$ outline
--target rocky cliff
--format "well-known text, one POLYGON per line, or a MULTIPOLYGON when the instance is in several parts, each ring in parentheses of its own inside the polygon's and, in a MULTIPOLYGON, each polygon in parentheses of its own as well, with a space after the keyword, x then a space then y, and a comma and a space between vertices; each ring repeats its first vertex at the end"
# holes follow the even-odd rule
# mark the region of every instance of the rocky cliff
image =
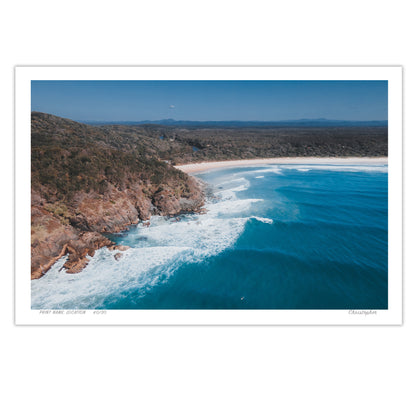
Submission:
POLYGON ((141 220, 149 219, 151 215, 175 215, 187 212, 198 212, 204 203, 203 187, 195 180, 161 160, 149 144, 158 139, 136 135, 120 134, 117 129, 94 127, 46 114, 33 112, 32 117, 31 146, 32 162, 32 216, 31 220, 32 252, 31 279, 40 278, 62 255, 69 254, 64 266, 68 272, 77 273, 88 263, 87 255, 92 256, 97 248, 115 246, 102 233, 117 232, 141 220))

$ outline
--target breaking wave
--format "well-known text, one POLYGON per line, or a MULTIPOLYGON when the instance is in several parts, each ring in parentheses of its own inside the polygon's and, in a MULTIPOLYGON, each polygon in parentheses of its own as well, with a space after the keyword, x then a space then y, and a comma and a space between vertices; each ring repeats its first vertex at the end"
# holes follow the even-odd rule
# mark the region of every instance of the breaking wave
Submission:
POLYGON ((260 222, 267 224, 273 224, 273 219, 266 218, 255 216, 253 216, 249 218, 254 219, 260 222))
POLYGON ((337 165, 309 164, 307 165, 280 165, 279 167, 283 169, 288 170, 294 169, 301 172, 307 172, 311 170, 339 171, 340 172, 361 172, 388 173, 388 165, 376 165, 372 166, 368 165, 337 165))

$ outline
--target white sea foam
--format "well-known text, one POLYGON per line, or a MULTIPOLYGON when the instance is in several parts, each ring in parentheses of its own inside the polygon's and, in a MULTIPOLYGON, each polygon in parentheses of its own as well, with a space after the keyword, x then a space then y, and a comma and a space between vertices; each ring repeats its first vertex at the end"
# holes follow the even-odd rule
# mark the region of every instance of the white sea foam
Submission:
POLYGON ((247 218, 216 218, 218 212, 172 223, 162 218, 156 219, 156 223, 148 228, 136 228, 135 232, 146 238, 147 247, 134 247, 122 253, 122 257, 117 261, 114 257, 114 253, 105 248, 98 250, 86 268, 77 275, 67 274, 64 270, 60 270, 65 260, 61 258, 45 276, 38 280, 32 282, 32 308, 95 308, 100 306, 106 297, 113 293, 120 293, 131 288, 142 289, 142 293, 159 282, 157 276, 162 276, 168 277, 180 264, 196 262, 217 254, 233 244, 243 231, 247 218))
POLYGON ((32 308, 39 309, 45 308, 50 309, 70 308, 79 309, 99 307, 105 298, 112 293, 118 293, 133 287, 145 289, 147 286, 156 284, 159 276, 158 270, 162 271, 163 267, 169 264, 174 267, 174 261, 180 254, 193 249, 184 247, 148 247, 144 248, 133 248, 123 253, 122 257, 117 261, 114 257, 114 253, 105 248, 98 250, 86 268, 78 274, 74 275, 61 270, 63 259, 40 279, 32 282, 32 308))
POLYGON ((376 165, 372 166, 368 165, 337 165, 311 164, 309 165, 280 165, 280 168, 287 170, 295 170, 305 172, 312 170, 323 170, 345 172, 361 172, 388 173, 388 165, 376 165))
POLYGON ((239 178, 221 183, 221 186, 215 193, 216 196, 222 199, 228 200, 230 199, 235 200, 237 199, 235 193, 237 192, 241 192, 246 190, 250 187, 250 183, 247 179, 243 178, 239 178), (234 182, 244 182, 240 185, 231 187, 227 187, 227 185, 234 184, 236 183, 234 182))
MULTIPOLYGON (((236 194, 250 187, 250 182, 243 177, 221 183, 222 186, 233 185, 228 189, 222 189, 215 193, 216 199, 206 204, 207 213, 203 215, 188 215, 181 217, 180 221, 158 216, 152 216, 149 227, 138 226, 130 230, 127 237, 128 243, 132 248, 123 252, 119 260, 115 260, 114 253, 105 248, 98 250, 85 269, 77 274, 68 274, 61 268, 66 259, 61 259, 40 279, 32 282, 32 308, 39 309, 79 309, 99 308, 110 295, 115 294, 119 296, 133 288, 142 296, 155 285, 162 284, 181 264, 197 262, 218 254, 234 244, 243 231, 246 223, 250 217, 249 212, 252 205, 261 201, 260 199, 238 199, 236 194)), ((259 218, 259 221, 268 222, 268 219, 259 218)))
POLYGON ((160 224, 138 231, 140 235, 146 237, 146 245, 174 247, 193 248, 204 251, 205 256, 214 255, 231 245, 242 231, 244 226, 245 218, 216 218, 220 211, 209 210, 207 215, 198 216, 191 219, 187 218, 179 222, 171 223, 166 220, 164 224, 160 224))
POLYGON ((240 192, 244 191, 248 189, 248 186, 246 185, 241 185, 235 188, 232 188, 231 191, 236 192, 240 192))
MULTIPOLYGON (((233 184, 243 182, 243 186, 244 185, 248 188, 250 184, 250 182, 244 177, 239 177, 237 178, 236 178, 222 182, 221 184, 224 188, 225 187, 230 184, 233 184)), ((233 175, 237 175, 239 174, 235 174, 233 175)))
POLYGON ((253 216, 249 218, 255 219, 260 222, 268 224, 273 224, 273 220, 272 219, 255 216, 253 216))
POLYGON ((261 199, 250 199, 236 200, 230 199, 232 200, 226 200, 213 204, 211 204, 206 207, 209 214, 216 215, 226 215, 231 214, 242 213, 246 212, 252 208, 252 204, 264 201, 261 199))
POLYGON ((259 169, 253 170, 255 171, 250 171, 250 173, 269 173, 282 174, 282 170, 280 166, 267 165, 259 169))
POLYGON ((257 179, 264 178, 264 176, 256 176, 255 178, 257 179))

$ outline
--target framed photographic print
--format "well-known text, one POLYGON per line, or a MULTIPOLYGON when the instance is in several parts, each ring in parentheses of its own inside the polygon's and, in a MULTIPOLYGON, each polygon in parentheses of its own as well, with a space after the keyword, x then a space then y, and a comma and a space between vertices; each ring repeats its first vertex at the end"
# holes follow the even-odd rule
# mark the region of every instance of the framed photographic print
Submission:
POLYGON ((231 66, 144 67, 15 67, 16 220, 15 315, 16 324, 129 325, 166 324, 291 325, 329 324, 359 325, 402 324, 402 68, 396 67, 255 67, 231 66))

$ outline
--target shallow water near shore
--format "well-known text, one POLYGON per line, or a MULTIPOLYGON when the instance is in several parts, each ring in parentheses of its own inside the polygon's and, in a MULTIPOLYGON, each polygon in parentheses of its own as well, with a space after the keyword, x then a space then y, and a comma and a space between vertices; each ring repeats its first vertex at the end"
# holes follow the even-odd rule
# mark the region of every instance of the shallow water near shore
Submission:
POLYGON ((126 232, 110 236, 114 243, 131 246, 117 261, 112 251, 100 249, 81 273, 74 275, 67 274, 61 267, 65 259, 61 259, 40 279, 32 282, 32 309, 384 309, 388 308, 387 181, 387 164, 375 165, 341 165, 275 164, 212 170, 195 175, 209 184, 211 191, 206 204, 207 213, 202 215, 186 215, 175 218, 152 217, 149 228, 140 223, 126 232))

